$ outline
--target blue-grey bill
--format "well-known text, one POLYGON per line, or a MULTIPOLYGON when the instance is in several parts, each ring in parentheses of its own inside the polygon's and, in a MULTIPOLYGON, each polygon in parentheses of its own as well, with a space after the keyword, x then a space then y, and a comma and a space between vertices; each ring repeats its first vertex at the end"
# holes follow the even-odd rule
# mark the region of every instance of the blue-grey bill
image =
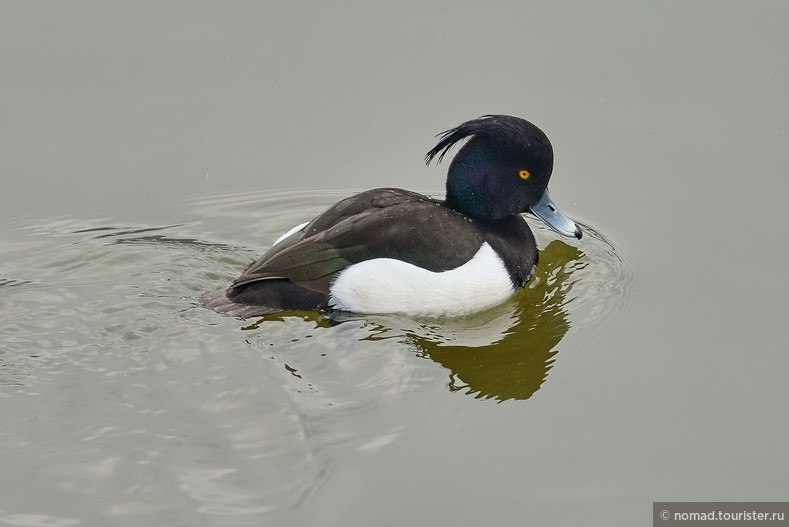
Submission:
POLYGON ((531 212, 557 233, 566 236, 580 239, 582 235, 581 229, 568 217, 561 212, 551 198, 547 189, 546 190, 539 202, 531 207, 531 212))

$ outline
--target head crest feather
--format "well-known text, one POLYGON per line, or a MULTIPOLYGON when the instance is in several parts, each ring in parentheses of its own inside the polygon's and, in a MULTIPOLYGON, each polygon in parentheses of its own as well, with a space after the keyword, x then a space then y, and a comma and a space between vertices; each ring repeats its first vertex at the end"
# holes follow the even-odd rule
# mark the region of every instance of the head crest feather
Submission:
POLYGON ((535 132, 541 134, 545 140, 544 134, 532 124, 525 120, 507 115, 494 115, 490 114, 465 122, 454 128, 444 131, 436 136, 441 138, 437 145, 425 155, 425 161, 427 165, 438 155, 437 162, 440 163, 451 148, 464 139, 479 136, 486 136, 493 139, 504 147, 520 148, 524 142, 528 142, 535 132))

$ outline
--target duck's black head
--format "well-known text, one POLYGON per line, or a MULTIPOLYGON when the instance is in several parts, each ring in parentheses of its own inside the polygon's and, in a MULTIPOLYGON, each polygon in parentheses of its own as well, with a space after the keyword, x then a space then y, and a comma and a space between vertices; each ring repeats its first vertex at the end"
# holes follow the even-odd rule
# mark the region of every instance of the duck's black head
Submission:
POLYGON ((452 146, 464 139, 469 139, 458 151, 448 169, 446 205, 475 218, 486 220, 497 220, 517 213, 532 212, 561 234, 580 237, 580 229, 558 211, 546 191, 553 169, 553 151, 550 141, 542 131, 530 122, 520 118, 504 115, 487 115, 464 123, 440 134, 440 142, 424 156, 428 165, 437 155, 439 163, 452 146), (557 213, 562 221, 556 221, 541 214, 544 209, 548 215, 557 213))

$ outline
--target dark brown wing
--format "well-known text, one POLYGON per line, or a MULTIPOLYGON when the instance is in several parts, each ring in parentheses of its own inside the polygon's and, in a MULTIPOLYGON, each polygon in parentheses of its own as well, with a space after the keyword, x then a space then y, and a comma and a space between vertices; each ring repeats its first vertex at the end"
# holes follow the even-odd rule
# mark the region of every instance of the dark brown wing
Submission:
POLYGON ((283 278, 308 289, 326 293, 335 273, 355 263, 376 258, 391 258, 400 260, 434 271, 442 271, 458 267, 470 259, 479 249, 485 238, 478 225, 460 214, 423 195, 399 189, 374 189, 343 200, 315 219, 303 229, 277 244, 251 266, 234 282, 233 288, 259 280, 283 278))

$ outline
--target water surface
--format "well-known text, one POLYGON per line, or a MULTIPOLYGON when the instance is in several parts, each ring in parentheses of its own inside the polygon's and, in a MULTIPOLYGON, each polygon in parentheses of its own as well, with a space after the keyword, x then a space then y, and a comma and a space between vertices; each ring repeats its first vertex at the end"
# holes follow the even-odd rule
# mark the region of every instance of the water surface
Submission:
POLYGON ((565 339, 578 345, 594 337, 596 327, 626 294, 630 273, 614 247, 588 227, 583 251, 533 223, 541 247, 539 270, 526 289, 501 306, 470 317, 417 320, 406 317, 296 312, 245 320, 221 316, 197 305, 200 292, 226 284, 288 227, 309 218, 342 196, 341 192, 288 192, 208 196, 192 201, 181 214, 184 223, 157 226, 113 224, 104 219, 57 218, 40 224, 16 226, 30 242, 10 251, 2 272, 3 331, 2 384, 15 399, 23 398, 29 411, 7 420, 3 444, 15 469, 35 462, 44 470, 17 481, 17 499, 32 499, 35 488, 55 495, 51 508, 66 518, 81 518, 80 497, 103 502, 95 514, 155 523, 183 513, 181 502, 191 503, 191 513, 220 522, 224 514, 254 522, 266 515, 306 514, 333 479, 345 477, 347 463, 355 464, 358 455, 386 455, 390 444, 419 432, 426 418, 434 426, 469 405, 530 399, 551 376, 565 339), (257 249, 241 241, 258 240, 257 249))
POLYGON ((463 6, 454 3, 234 4, 7 4, 0 19, 0 93, 0 525, 72 526, 77 525, 647 525, 653 501, 781 501, 789 488, 786 408, 789 403, 785 275, 789 147, 788 4, 777 2, 603 3, 502 2, 463 6), (356 190, 389 185, 441 194, 446 165, 425 167, 422 160, 440 131, 486 113, 507 113, 530 119, 550 136, 557 157, 550 191, 564 211, 587 227, 583 240, 560 239, 534 222, 542 262, 533 283, 510 301, 478 316, 442 320, 291 313, 247 321, 220 316, 197 305, 200 293, 227 284, 282 233, 356 190))

